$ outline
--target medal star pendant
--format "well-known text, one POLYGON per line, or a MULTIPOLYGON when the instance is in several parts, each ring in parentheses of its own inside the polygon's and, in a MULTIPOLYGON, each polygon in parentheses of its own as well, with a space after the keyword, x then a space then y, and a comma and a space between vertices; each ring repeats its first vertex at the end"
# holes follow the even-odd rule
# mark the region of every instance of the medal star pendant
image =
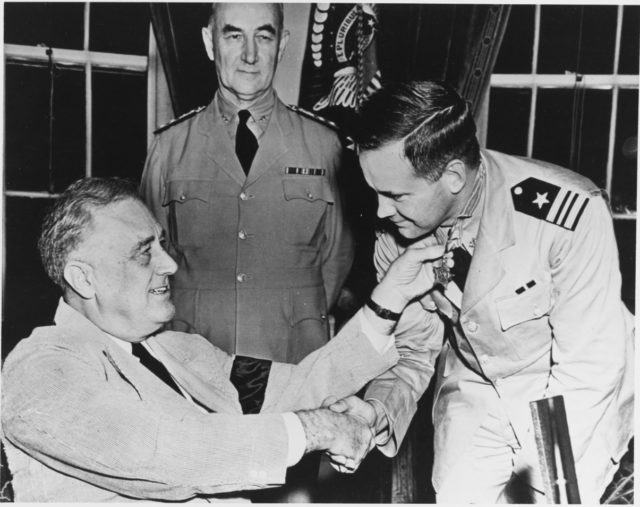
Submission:
POLYGON ((451 269, 446 262, 442 262, 438 265, 433 265, 434 279, 434 285, 440 285, 445 289, 452 278, 451 269))

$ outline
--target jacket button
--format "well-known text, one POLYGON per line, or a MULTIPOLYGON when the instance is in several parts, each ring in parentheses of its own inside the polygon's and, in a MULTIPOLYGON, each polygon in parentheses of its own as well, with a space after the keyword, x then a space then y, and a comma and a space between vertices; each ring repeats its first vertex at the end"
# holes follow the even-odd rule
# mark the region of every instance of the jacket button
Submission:
POLYGON ((324 314, 324 313, 320 315, 321 320, 326 320, 327 317, 326 314, 324 314))
POLYGON ((247 194, 245 192, 241 192, 239 196, 241 200, 247 200, 248 198, 247 194))
POLYGON ((478 328, 478 324, 475 322, 472 321, 468 323, 467 327, 468 331, 472 333, 476 332, 478 328))
POLYGON ((178 198, 182 201, 184 201, 186 199, 186 195, 182 194, 184 195, 182 195, 178 198))
POLYGON ((238 237, 242 240, 245 240, 247 238, 247 234, 244 230, 240 230, 238 233, 238 237))
POLYGON ((313 195, 310 191, 309 193, 308 191, 307 196, 309 199, 313 199, 313 195))
POLYGON ((247 277, 246 278, 246 274, 242 273, 241 273, 236 276, 236 280, 241 283, 245 281, 247 277))
POLYGON ((533 310, 533 313, 535 317, 540 317, 542 314, 542 312, 540 308, 536 306, 533 310))

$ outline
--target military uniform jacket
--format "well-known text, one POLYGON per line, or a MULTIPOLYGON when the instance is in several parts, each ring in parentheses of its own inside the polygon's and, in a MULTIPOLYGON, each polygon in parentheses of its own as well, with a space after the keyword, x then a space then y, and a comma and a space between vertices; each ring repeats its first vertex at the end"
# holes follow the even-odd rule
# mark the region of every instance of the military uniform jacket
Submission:
POLYGON ((341 146, 337 135, 325 125, 294 112, 277 99, 269 122, 247 178, 238 160, 215 99, 206 109, 156 135, 149 152, 141 186, 143 197, 167 232, 169 250, 180 267, 172 285, 176 312, 173 329, 199 333, 227 352, 251 357, 296 363, 329 339, 328 310, 335 301, 351 266, 353 255, 352 239, 344 221, 336 177, 341 161, 341 146))
MULTIPOLYGON (((625 451, 633 429, 633 318, 620 299, 621 279, 615 238, 608 204, 593 183, 571 171, 536 161, 483 150, 482 159, 486 169, 485 198, 474 252, 463 292, 460 325, 488 383, 478 383, 447 342, 443 347, 443 323, 439 315, 416 302, 407 307, 395 331, 401 359, 396 367, 372 383, 366 397, 381 400, 388 412, 395 434, 382 450, 389 455, 396 453, 422 393, 431 379, 439 356, 433 413, 435 432, 435 459, 433 477, 435 489, 467 447, 486 412, 483 400, 487 389, 495 389, 501 398, 520 444, 534 449, 529 401, 564 394, 571 440, 581 492, 603 490, 608 479, 598 472, 612 459, 617 461, 625 451), (577 207, 558 212, 565 197, 577 207), (527 212, 516 211, 515 201, 524 206, 527 212), (581 214, 577 212, 587 202, 581 214)), ((388 232, 377 239, 375 261, 380 276, 402 250, 388 232)), ((538 460, 534 450, 531 460, 538 460)))
POLYGON ((59 304, 54 325, 36 329, 9 354, 2 371, 2 433, 17 502, 121 502, 139 499, 172 501, 285 483, 288 439, 281 412, 315 408, 329 395, 341 397, 357 391, 371 378, 394 365, 398 357, 394 347, 380 355, 362 331, 358 318, 351 320, 331 342, 296 365, 272 363, 261 414, 243 415, 237 392, 229 378, 233 358, 208 343, 202 336, 169 331, 150 337, 146 342, 183 390, 201 405, 202 410, 169 387, 82 315, 64 303, 59 304))

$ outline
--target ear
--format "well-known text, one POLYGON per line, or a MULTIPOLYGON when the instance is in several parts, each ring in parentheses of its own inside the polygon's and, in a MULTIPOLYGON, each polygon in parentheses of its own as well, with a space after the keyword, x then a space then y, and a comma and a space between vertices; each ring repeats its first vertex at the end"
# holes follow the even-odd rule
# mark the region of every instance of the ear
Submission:
POLYGON ((465 186, 468 178, 467 170, 465 165, 460 159, 454 159, 448 163, 442 176, 447 187, 451 193, 455 195, 460 193, 465 186))
POLYGON ((81 261, 69 261, 65 266, 63 274, 65 280, 72 290, 84 299, 90 299, 94 297, 95 293, 95 285, 93 281, 93 270, 91 266, 81 261))
POLYGON ((286 47, 288 43, 290 34, 288 30, 283 30, 281 35, 280 38, 278 54, 278 62, 280 62, 284 53, 286 47))
POLYGON ((208 27, 203 27, 201 30, 202 37, 204 46, 209 59, 214 62, 213 40, 212 28, 208 27))

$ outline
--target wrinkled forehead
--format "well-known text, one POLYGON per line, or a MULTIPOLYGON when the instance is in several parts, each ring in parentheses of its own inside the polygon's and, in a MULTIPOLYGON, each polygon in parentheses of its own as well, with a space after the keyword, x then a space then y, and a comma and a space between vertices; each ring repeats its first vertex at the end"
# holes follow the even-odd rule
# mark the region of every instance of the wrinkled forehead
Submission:
POLYGON ((219 30, 227 26, 246 29, 256 29, 259 27, 271 26, 279 33, 282 29, 282 17, 281 12, 276 4, 266 3, 214 3, 212 9, 212 24, 214 29, 219 30))
POLYGON ((159 237, 163 231, 146 206, 142 202, 132 199, 126 199, 92 211, 92 226, 85 236, 84 243, 94 248, 102 248, 112 250, 117 248, 125 251, 134 247, 139 241, 151 237, 159 237))

